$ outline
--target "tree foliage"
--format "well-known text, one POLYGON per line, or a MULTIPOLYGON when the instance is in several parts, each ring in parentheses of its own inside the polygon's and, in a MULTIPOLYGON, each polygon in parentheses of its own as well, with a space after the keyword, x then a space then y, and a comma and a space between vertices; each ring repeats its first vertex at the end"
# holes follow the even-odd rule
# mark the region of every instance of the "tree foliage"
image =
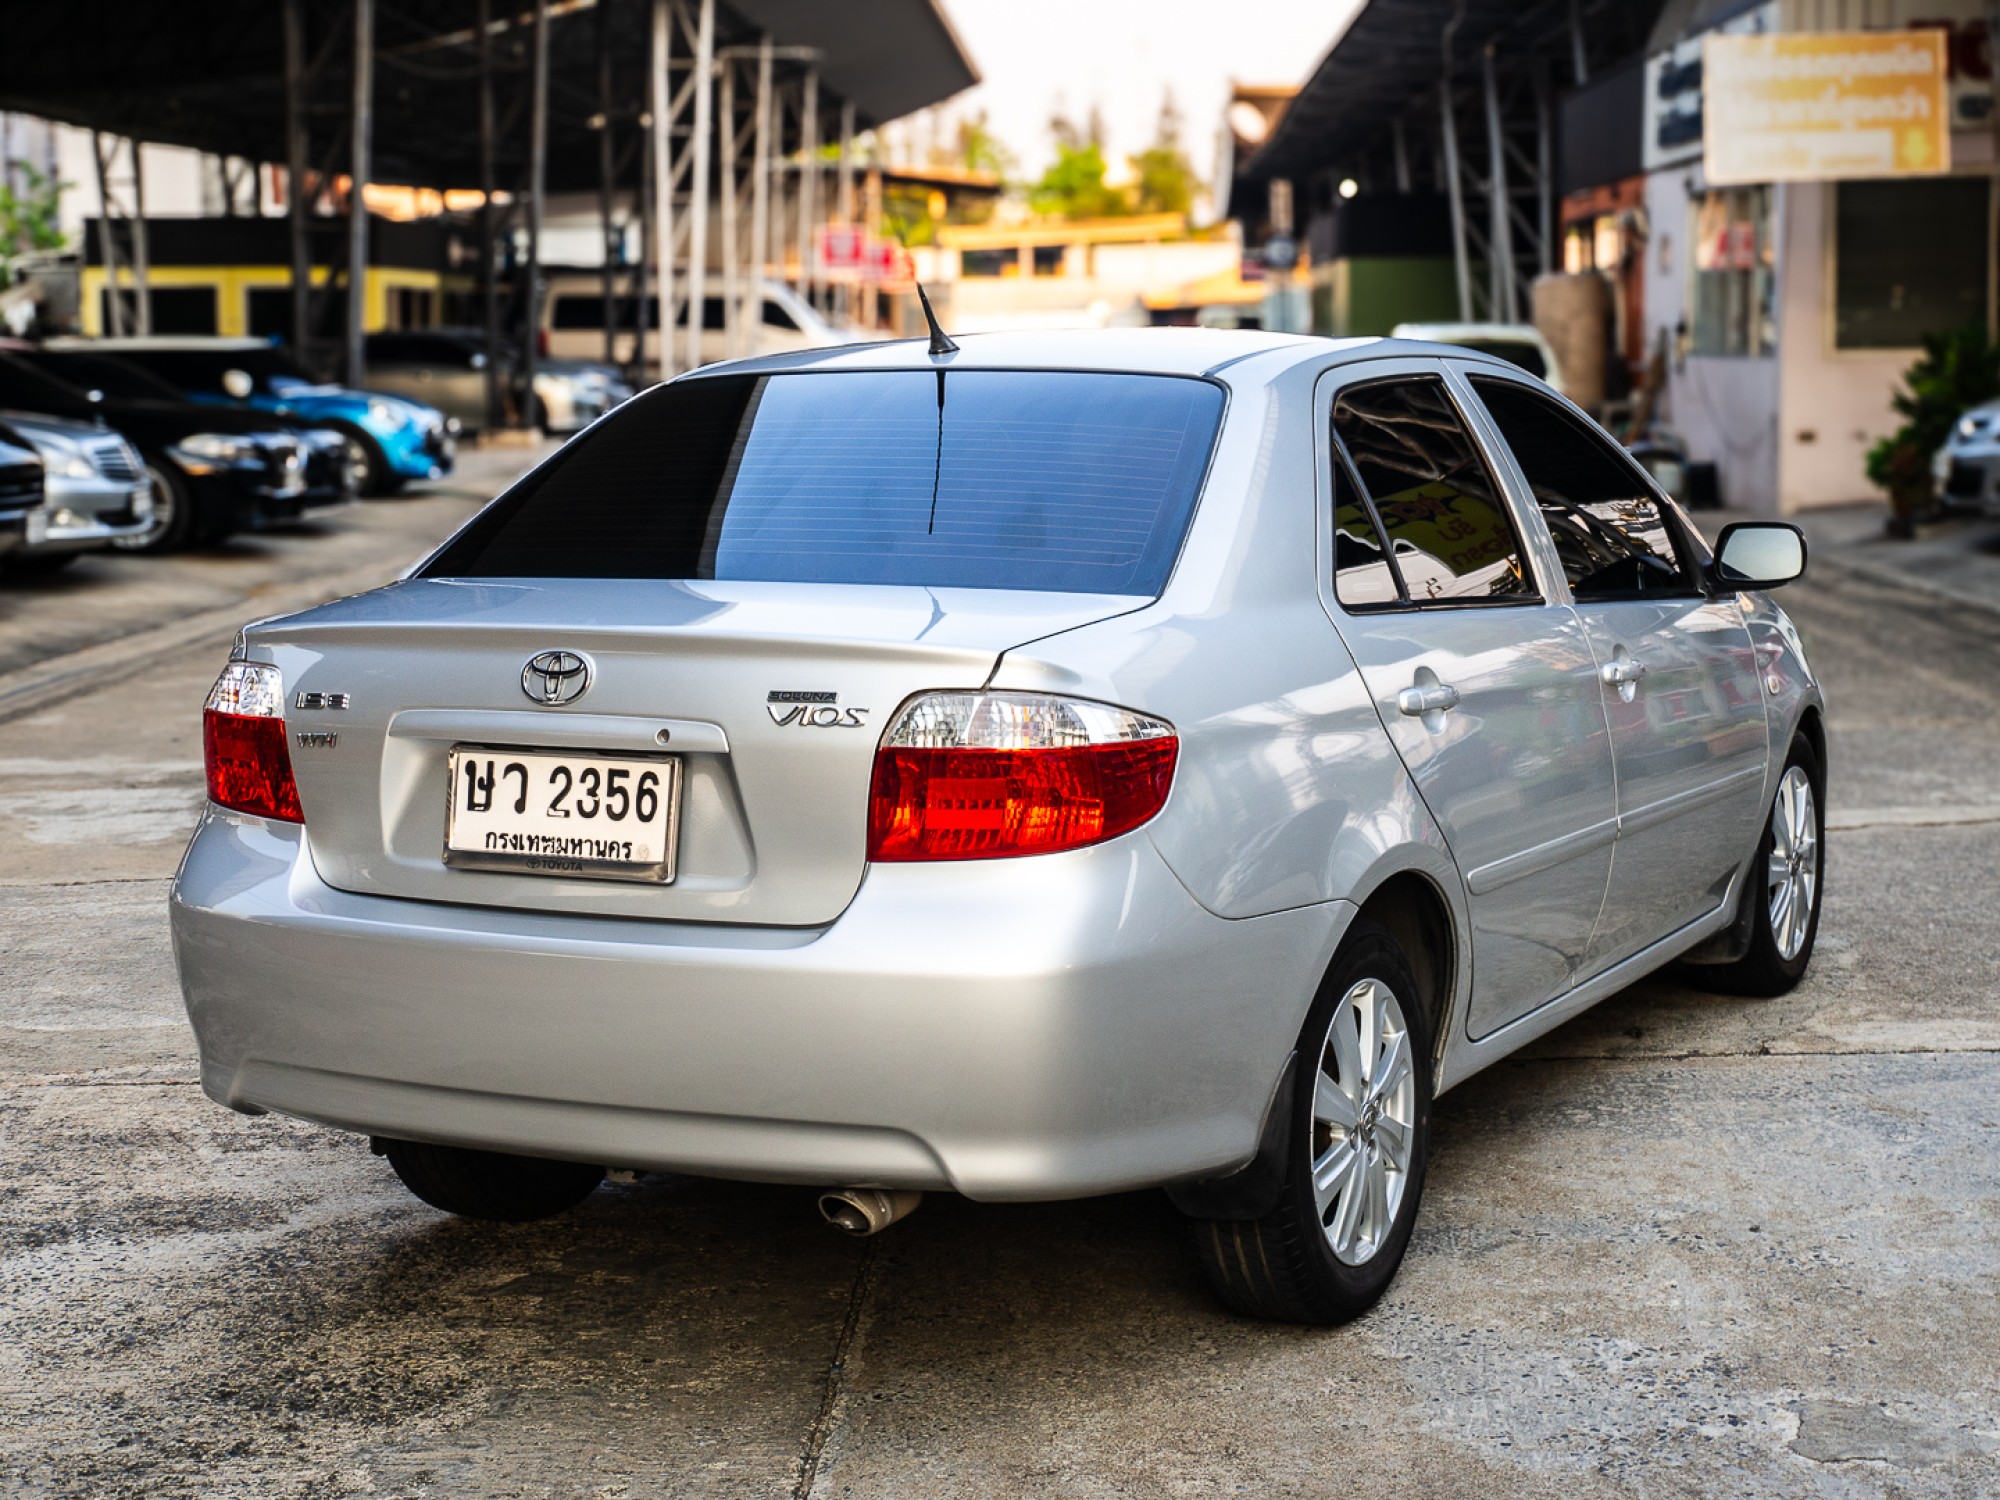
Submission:
POLYGON ((10 180, 0 180, 0 288, 11 283, 18 258, 33 252, 60 250, 66 241, 58 220, 61 194, 70 186, 38 171, 32 164, 24 162, 14 165, 24 185, 18 192, 10 180))
POLYGON ((1082 126, 1060 111, 1049 122, 1057 157, 1029 191, 1030 206, 1039 214, 1076 220, 1142 213, 1189 213, 1199 184, 1180 141, 1181 118, 1170 89, 1164 96, 1153 143, 1140 153, 1126 157, 1132 173, 1131 182, 1115 186, 1106 183, 1103 122, 1094 106, 1082 126))
POLYGON ((2000 346, 1991 341, 1982 325, 1971 323, 1952 331, 1924 336, 1922 354, 1904 374, 1904 388, 1893 395, 1892 407, 1905 423, 1897 432, 1877 442, 1866 455, 1866 474, 1871 483, 1892 492, 1900 485, 1928 482, 1930 456, 1945 444, 1957 419, 1968 409, 2000 397, 2000 346))

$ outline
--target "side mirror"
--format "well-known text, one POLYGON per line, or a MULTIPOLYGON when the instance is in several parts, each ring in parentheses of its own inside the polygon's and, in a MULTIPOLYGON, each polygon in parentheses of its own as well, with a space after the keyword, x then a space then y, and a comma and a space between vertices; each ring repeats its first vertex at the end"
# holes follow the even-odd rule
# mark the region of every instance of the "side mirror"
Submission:
POLYGON ((1806 568, 1806 544, 1798 527, 1783 522, 1745 522, 1728 525, 1719 536, 1710 570, 1711 579, 1718 588, 1731 591, 1771 589, 1799 578, 1806 568))
POLYGON ((254 391, 254 381, 248 373, 240 369, 229 369, 223 374, 222 383, 225 392, 235 400, 247 400, 254 391))

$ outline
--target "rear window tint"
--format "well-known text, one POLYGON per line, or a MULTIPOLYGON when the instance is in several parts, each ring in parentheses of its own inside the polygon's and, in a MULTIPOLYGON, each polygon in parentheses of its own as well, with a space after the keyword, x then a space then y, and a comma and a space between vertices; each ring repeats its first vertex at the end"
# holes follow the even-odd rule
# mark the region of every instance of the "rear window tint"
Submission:
POLYGON ((468 526, 425 571, 429 577, 602 577, 894 584, 1157 595, 1179 549, 1222 414, 1223 393, 1208 381, 1151 375, 1004 371, 892 371, 702 377, 658 388, 635 399, 524 480, 468 526))

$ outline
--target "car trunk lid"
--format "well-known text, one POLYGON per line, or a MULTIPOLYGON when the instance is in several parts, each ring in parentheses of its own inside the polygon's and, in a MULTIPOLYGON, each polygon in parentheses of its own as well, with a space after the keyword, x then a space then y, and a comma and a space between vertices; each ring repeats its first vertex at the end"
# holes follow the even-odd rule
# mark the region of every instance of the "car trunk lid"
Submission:
POLYGON ((340 889, 402 898, 675 921, 815 925, 831 922, 852 898, 864 871, 867 795, 878 738, 899 704, 918 691, 982 686, 1006 649, 1140 606, 1139 597, 878 585, 626 580, 472 581, 422 578, 251 628, 250 653, 282 669, 293 760, 312 857, 321 878, 340 889), (444 861, 451 750, 471 746, 680 758, 682 774, 677 870, 671 885, 450 867, 444 861), (528 662, 550 650, 589 658, 594 678, 582 696, 558 706, 535 701, 522 685, 528 662))

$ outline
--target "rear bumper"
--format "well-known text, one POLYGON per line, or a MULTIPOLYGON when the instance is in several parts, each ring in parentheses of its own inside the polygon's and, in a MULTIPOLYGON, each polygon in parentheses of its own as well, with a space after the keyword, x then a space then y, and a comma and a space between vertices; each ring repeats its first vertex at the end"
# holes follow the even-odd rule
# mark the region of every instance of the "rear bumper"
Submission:
POLYGON ((947 1188, 987 1200, 1074 1197, 1210 1174, 1249 1159, 1269 1097, 1350 907, 1340 902, 1244 920, 1218 919, 1191 900, 1142 834, 1073 854, 1010 861, 872 867, 846 913, 825 929, 778 929, 579 918, 358 896, 321 883, 296 829, 209 810, 192 842, 170 899, 176 957, 210 1097, 239 1109, 276 1111, 358 1131, 644 1168, 771 1181, 947 1188))

